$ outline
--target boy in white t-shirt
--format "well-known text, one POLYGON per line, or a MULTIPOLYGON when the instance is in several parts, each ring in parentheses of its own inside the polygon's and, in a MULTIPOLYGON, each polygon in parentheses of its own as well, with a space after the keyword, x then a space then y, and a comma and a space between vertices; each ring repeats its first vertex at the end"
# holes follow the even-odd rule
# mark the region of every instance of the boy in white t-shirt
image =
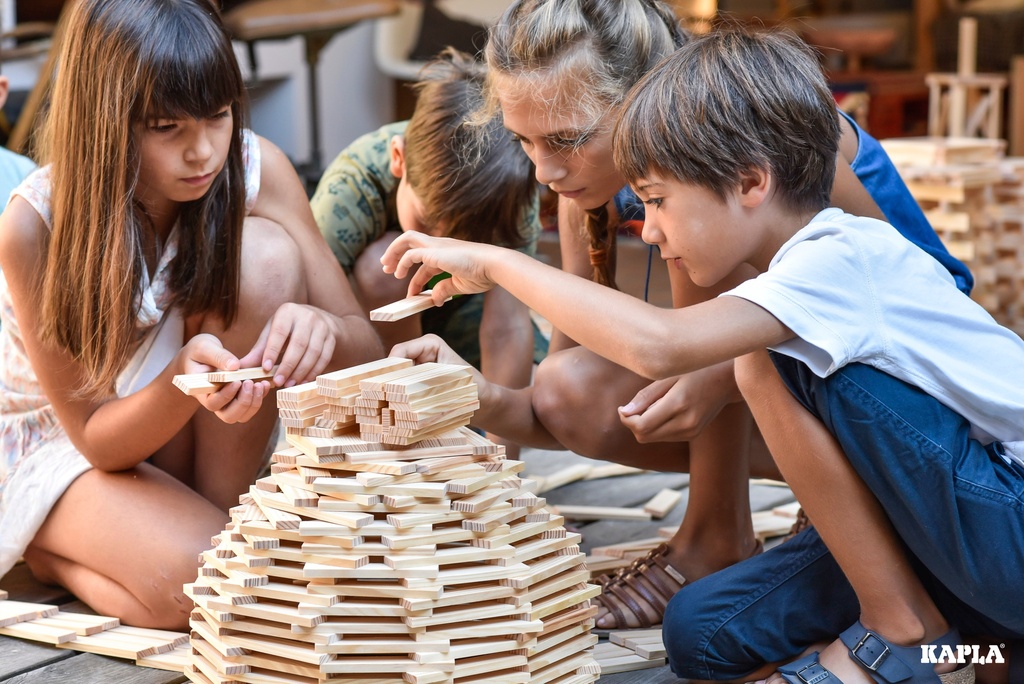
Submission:
MULTIPOLYGON (((584 346, 648 378, 660 379, 735 358, 738 384, 786 480, 815 526, 770 551, 684 587, 668 607, 663 633, 673 671, 687 678, 858 684, 862 682, 972 682, 974 669, 947 657, 968 637, 981 641, 980 656, 1024 636, 1024 460, 1024 343, 958 290, 948 273, 886 223, 828 209, 838 130, 834 103, 813 55, 789 33, 729 31, 698 37, 665 60, 632 90, 616 127, 615 162, 648 207, 642 236, 699 285, 711 286, 745 263, 753 276, 715 300, 680 309, 660 309, 501 249, 406 233, 383 256, 384 269, 402 277, 418 262, 410 293, 442 269, 454 275, 434 289, 435 301, 500 285, 584 346), (791 663, 815 644, 822 650, 791 663)), ((448 356, 436 339, 423 338, 392 351, 424 361, 448 356)))

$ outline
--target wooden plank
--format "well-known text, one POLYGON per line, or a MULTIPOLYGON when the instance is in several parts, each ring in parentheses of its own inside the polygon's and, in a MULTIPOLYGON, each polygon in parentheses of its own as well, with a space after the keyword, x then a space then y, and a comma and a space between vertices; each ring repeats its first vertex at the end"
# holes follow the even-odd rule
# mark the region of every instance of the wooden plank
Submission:
POLYGON ((609 642, 612 644, 627 647, 625 643, 628 640, 646 639, 651 637, 662 638, 662 628, 658 628, 642 629, 633 629, 612 631, 608 635, 609 642))
POLYGON ((572 505, 552 506, 552 510, 568 519, 575 520, 607 520, 611 519, 620 520, 649 521, 652 517, 650 513, 642 509, 621 507, 572 505))
POLYGON ((601 668, 601 674, 602 678, 610 674, 661 667, 665 664, 665 659, 648 659, 631 652, 629 654, 605 659, 599 659, 598 662, 601 668))
POLYGON ((1024 156, 1024 55, 1015 55, 1011 59, 1009 94, 1010 99, 1008 124, 1009 150, 1010 155, 1015 157, 1024 156))
POLYGON ((473 446, 467 443, 462 445, 427 447, 422 446, 403 449, 396 448, 345 454, 346 461, 352 463, 367 463, 375 461, 394 461, 417 460, 421 459, 469 455, 474 455, 473 446))
POLYGON ((288 388, 282 388, 277 391, 276 396, 278 406, 287 408, 298 409, 303 409, 313 405, 323 405, 325 399, 318 394, 316 381, 311 382, 298 385, 288 388))
POLYGON ((566 467, 543 477, 542 485, 538 489, 536 493, 540 494, 557 488, 578 480, 586 479, 592 471, 592 466, 584 463, 580 463, 566 467))
POLYGON ((532 604, 532 609, 529 614, 529 620, 542 620, 563 610, 583 604, 589 599, 601 594, 601 586, 586 584, 581 584, 574 590, 561 593, 557 595, 532 604))
POLYGON ((73 630, 77 635, 84 636, 91 635, 117 627, 121 624, 118 618, 100 616, 89 614, 69 612, 62 610, 54 616, 37 621, 44 624, 67 627, 73 630))
POLYGON ((660 491, 646 503, 641 507, 655 519, 660 519, 666 516, 682 499, 682 493, 677 490, 665 488, 660 491))
POLYGON ((265 371, 261 367, 241 369, 234 371, 217 371, 208 373, 188 374, 175 375, 172 380, 173 385, 189 396, 195 396, 209 394, 217 391, 225 384, 236 381, 247 380, 257 381, 262 380, 272 380, 278 369, 277 365, 269 371, 265 371))
POLYGON ((385 374, 398 369, 411 367, 414 363, 410 360, 396 357, 389 357, 354 366, 318 376, 317 385, 322 395, 332 396, 324 390, 343 390, 347 393, 356 388, 361 380, 377 375, 385 374))
POLYGON ((753 512, 752 518, 755 536, 760 540, 763 541, 771 537, 781 536, 787 533, 795 521, 793 517, 786 515, 779 515, 770 511, 765 511, 761 512, 753 512))
POLYGON ((6 627, 18 623, 45 617, 51 617, 59 612, 59 607, 55 605, 38 604, 22 601, 8 600, 0 601, 0 627, 6 627))
POLYGON ((136 666, 168 671, 170 672, 183 673, 188 659, 188 655, 190 651, 190 646, 186 644, 166 653, 153 655, 146 658, 136 660, 136 666))
POLYGON ((187 642, 189 634, 123 626, 89 636, 81 636, 70 642, 58 644, 58 648, 66 648, 74 650, 134 660, 170 651, 187 642))
POLYGON ((127 684, 178 684, 187 680, 178 672, 136 667, 133 662, 108 658, 86 653, 78 654, 68 651, 64 651, 69 657, 9 679, 4 679, 4 684, 21 684, 97 682, 127 684))
POLYGON ((650 471, 622 464, 611 463, 591 467, 590 471, 584 479, 588 480, 599 479, 646 473, 650 471))
POLYGON ((77 635, 75 631, 64 626, 41 624, 37 621, 16 623, 9 626, 0 628, 0 635, 15 637, 56 645, 74 640, 77 635))
POLYGON ((431 308, 435 306, 431 298, 433 290, 426 290, 420 293, 370 311, 370 321, 376 321, 391 322, 400 320, 431 308))
POLYGON ((518 590, 524 590, 537 583, 542 582, 563 572, 574 568, 586 559, 583 554, 577 552, 543 558, 527 565, 529 570, 521 574, 517 574, 501 581, 501 584, 513 587, 518 590))

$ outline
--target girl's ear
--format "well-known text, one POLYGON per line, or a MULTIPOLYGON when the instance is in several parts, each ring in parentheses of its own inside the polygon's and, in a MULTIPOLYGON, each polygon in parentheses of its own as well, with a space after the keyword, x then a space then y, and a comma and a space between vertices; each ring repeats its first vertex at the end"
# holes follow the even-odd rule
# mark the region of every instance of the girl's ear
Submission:
POLYGON ((389 142, 390 162, 390 170, 393 176, 397 178, 402 178, 405 173, 404 150, 404 137, 400 135, 394 135, 389 142))
POLYGON ((767 169, 752 167, 741 172, 739 185, 737 189, 738 197, 742 206, 749 208, 757 207, 769 197, 773 188, 774 180, 772 175, 767 169))

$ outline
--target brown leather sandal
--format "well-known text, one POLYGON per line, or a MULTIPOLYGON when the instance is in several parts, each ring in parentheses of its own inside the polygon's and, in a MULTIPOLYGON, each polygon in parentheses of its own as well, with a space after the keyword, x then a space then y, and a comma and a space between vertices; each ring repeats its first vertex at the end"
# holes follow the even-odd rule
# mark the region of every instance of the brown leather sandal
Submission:
MULTIPOLYGON (((600 635, 613 631, 640 628, 649 628, 660 624, 669 600, 682 588, 686 581, 682 574, 669 564, 666 557, 670 549, 668 543, 663 543, 644 556, 633 561, 631 565, 620 569, 612 575, 603 575, 595 581, 602 587, 602 594, 592 599, 598 607, 605 607, 614 618, 616 627, 596 627, 591 631, 600 635), (640 624, 632 627, 627 619, 626 608, 640 624), (635 597, 639 597, 648 604, 646 608, 635 597), (657 613, 656 620, 652 620, 650 615, 657 613)), ((753 555, 763 552, 763 546, 759 541, 753 555)))
POLYGON ((808 527, 810 527, 812 524, 802 507, 797 510, 796 520, 783 540, 783 541, 787 541, 791 539, 808 527))

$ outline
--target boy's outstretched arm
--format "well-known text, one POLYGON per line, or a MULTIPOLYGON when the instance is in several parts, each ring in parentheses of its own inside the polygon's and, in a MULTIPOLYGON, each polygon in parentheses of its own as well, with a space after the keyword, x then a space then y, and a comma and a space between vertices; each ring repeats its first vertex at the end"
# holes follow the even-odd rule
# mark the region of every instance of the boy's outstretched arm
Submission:
POLYGON ((576 341, 596 353, 647 378, 659 379, 701 368, 788 340, 794 334, 766 310, 745 300, 727 296, 680 309, 661 309, 632 297, 543 264, 526 255, 498 247, 407 232, 390 245, 381 260, 385 271, 404 278, 415 264, 423 264, 411 279, 409 292, 419 292, 432 276, 444 271, 453 275, 435 286, 432 295, 438 305, 452 295, 484 292, 498 284, 576 341))

